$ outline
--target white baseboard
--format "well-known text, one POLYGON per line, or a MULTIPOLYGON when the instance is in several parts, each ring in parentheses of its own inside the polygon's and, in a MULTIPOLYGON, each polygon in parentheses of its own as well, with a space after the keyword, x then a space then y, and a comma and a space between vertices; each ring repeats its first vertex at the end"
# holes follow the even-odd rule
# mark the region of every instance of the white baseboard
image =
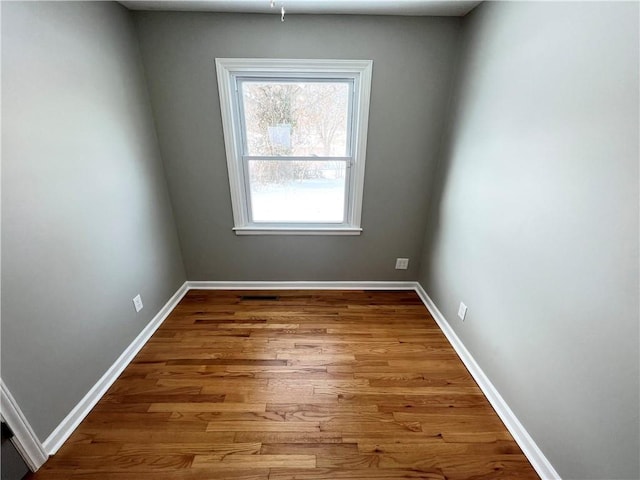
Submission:
POLYGON ((219 289, 242 290, 274 290, 291 289, 312 290, 316 289, 321 290, 414 290, 417 282, 411 281, 187 281, 188 289, 219 289))
POLYGON ((438 308, 419 283, 415 282, 415 290, 454 349, 463 362, 490 403, 540 477, 545 480, 560 480, 561 478, 532 438, 510 408, 462 342, 438 308))
POLYGON ((416 282, 380 282, 376 281, 356 282, 347 281, 329 282, 307 282, 292 281, 288 282, 264 281, 187 281, 179 289, 91 389, 48 437, 42 445, 49 455, 54 455, 102 397, 170 313, 189 290, 194 289, 229 289, 252 290, 303 289, 390 290, 414 290, 416 282))
POLYGON ((47 453, 10 392, 2 380, 0 378, 1 402, 2 417, 13 432, 15 436, 11 440, 29 468, 34 472, 38 470, 46 461, 48 457, 47 453))
POLYGON ((44 449, 51 455, 55 454, 58 450, 107 391, 123 371, 188 291, 187 282, 185 282, 167 302, 99 380, 50 435, 43 443, 44 449))
MULTIPOLYGON (((19 423, 26 425, 25 433, 21 433, 30 450, 25 452, 25 458, 34 458, 34 471, 47 459, 47 451, 51 456, 58 450, 109 388, 187 292, 193 289, 273 290, 296 289, 355 290, 414 290, 418 295, 501 419, 536 471, 543 479, 557 480, 561 478, 520 422, 451 327, 443 315, 418 282, 409 281, 265 281, 186 281, 88 393, 41 445, 22 414, 19 423)), ((5 402, 5 387, 2 383, 3 413, 5 402)))

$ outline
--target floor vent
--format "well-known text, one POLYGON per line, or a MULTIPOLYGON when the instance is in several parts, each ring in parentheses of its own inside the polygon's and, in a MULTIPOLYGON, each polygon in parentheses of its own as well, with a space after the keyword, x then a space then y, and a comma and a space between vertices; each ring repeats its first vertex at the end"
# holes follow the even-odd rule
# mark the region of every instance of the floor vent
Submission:
POLYGON ((269 295, 244 295, 240 297, 240 301, 275 301, 279 300, 279 296, 269 295))

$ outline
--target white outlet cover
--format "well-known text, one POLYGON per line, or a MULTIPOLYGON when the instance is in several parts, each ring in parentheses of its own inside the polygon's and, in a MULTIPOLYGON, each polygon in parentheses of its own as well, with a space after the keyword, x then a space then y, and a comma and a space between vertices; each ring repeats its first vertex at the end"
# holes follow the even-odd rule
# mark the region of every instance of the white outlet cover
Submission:
POLYGON ((460 302, 459 310, 458 311, 458 315, 461 320, 464 321, 466 314, 467 310, 467 306, 462 302, 460 302))
POLYGON ((409 258, 397 258, 396 261, 395 269, 404 269, 404 270, 408 269, 409 258))
POLYGON ((143 305, 140 294, 138 294, 133 300, 134 307, 136 311, 136 312, 140 312, 143 308, 143 305))

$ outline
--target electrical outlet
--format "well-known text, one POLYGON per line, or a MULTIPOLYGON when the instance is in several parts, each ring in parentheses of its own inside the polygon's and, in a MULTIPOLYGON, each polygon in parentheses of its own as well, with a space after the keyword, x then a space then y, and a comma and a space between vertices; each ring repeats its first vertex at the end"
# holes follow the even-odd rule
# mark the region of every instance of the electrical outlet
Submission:
POLYGON ((134 307, 136 311, 136 312, 140 312, 143 308, 143 305, 142 300, 140 294, 138 294, 133 300, 134 307))
POLYGON ((395 269, 400 269, 404 270, 408 269, 409 258, 397 258, 396 261, 395 269))
POLYGON ((460 302, 459 310, 458 311, 458 315, 461 320, 464 321, 466 314, 467 310, 467 306, 462 302, 460 302))

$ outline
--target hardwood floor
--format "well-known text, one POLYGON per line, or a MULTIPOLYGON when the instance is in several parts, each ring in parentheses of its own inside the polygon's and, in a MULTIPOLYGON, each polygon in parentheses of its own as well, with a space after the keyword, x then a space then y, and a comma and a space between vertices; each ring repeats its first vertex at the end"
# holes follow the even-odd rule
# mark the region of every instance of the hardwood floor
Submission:
POLYGON ((106 480, 211 479, 277 480, 306 479, 456 479, 539 478, 414 292, 338 291, 190 291, 58 453, 31 479, 102 479, 106 480))

